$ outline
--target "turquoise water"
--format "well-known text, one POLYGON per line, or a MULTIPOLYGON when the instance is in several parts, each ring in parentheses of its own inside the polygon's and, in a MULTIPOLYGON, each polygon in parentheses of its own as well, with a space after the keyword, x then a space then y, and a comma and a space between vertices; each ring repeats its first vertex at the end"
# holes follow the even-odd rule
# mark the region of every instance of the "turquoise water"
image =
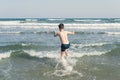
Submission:
MULTIPOLYGON (((25 19, 27 18, 21 19, 12 19, 8 18, 10 19, 0 19, 0 80, 119 80, 120 78, 120 24, 120 19, 118 18, 75 18, 55 19, 57 18, 49 19, 45 18, 25 19), (70 56, 67 60, 70 65, 73 69, 69 72, 65 72, 60 62, 60 42, 58 37, 55 38, 53 35, 53 31, 58 31, 58 27, 56 26, 60 23, 65 23, 65 30, 74 31, 75 31, 75 35, 68 35, 71 45, 69 50, 70 56)), ((70 67, 67 66, 67 67, 70 71, 70 67)))

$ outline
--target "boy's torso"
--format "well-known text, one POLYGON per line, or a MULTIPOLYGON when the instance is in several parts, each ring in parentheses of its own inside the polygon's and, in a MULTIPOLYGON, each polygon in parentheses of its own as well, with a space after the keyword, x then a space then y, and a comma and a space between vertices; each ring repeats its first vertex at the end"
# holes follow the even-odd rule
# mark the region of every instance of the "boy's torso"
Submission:
POLYGON ((69 44, 67 33, 67 31, 61 31, 60 30, 59 35, 61 42, 61 44, 69 44))

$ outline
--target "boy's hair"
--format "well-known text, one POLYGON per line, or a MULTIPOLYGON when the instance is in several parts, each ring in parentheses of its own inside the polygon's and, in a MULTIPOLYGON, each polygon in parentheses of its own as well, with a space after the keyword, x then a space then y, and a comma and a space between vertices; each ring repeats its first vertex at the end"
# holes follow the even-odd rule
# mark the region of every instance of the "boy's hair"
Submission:
POLYGON ((62 23, 58 25, 59 29, 64 29, 64 23, 63 25, 62 23))

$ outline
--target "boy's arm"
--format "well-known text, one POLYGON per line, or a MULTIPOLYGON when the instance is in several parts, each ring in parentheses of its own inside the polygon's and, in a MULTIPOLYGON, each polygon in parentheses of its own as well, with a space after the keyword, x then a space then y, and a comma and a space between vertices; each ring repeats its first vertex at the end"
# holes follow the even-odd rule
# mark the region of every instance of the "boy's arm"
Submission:
POLYGON ((75 32, 73 32, 67 31, 67 34, 75 34, 75 32))
POLYGON ((59 33, 54 31, 54 37, 55 37, 59 35, 59 33))

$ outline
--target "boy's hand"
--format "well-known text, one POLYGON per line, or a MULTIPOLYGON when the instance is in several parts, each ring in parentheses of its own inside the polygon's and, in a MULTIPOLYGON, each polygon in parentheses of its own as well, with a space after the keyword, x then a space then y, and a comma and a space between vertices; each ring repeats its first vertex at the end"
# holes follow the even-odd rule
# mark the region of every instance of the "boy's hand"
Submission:
POLYGON ((59 33, 54 31, 54 37, 55 37, 59 35, 59 33))
POLYGON ((54 37, 56 37, 57 36, 55 31, 52 33, 54 33, 54 37))

